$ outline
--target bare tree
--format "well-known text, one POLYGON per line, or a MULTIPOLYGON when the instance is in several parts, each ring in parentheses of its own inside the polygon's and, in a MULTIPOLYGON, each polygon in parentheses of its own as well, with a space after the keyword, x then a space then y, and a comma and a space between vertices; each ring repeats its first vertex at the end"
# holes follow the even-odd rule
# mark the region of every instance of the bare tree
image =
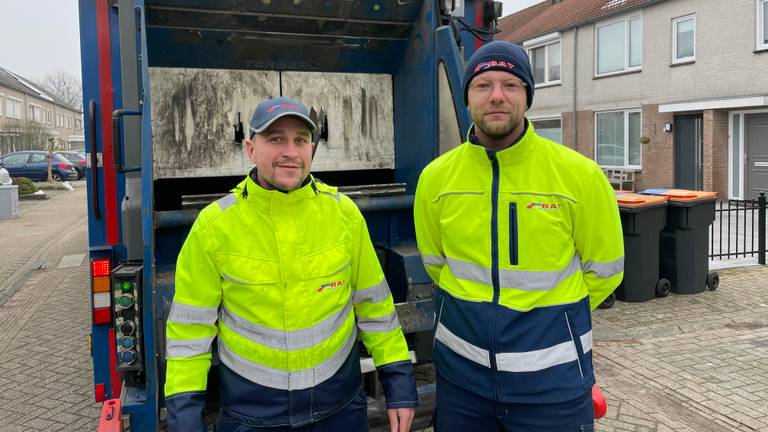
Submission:
POLYGON ((48 150, 48 139, 52 137, 51 131, 46 127, 38 123, 26 120, 21 120, 9 119, 0 129, 0 154, 4 154, 16 151, 25 150, 48 150))
POLYGON ((40 84, 54 96, 62 102, 72 107, 82 110, 82 86, 78 78, 64 71, 56 71, 47 74, 40 84))
MULTIPOLYGON (((53 155, 54 151, 60 150, 64 148, 64 143, 62 140, 51 137, 47 137, 47 148, 48 152, 47 157, 47 166, 48 182, 53 182, 54 180, 52 169, 53 161, 53 155)), ((61 180, 66 180, 62 178, 61 180)))

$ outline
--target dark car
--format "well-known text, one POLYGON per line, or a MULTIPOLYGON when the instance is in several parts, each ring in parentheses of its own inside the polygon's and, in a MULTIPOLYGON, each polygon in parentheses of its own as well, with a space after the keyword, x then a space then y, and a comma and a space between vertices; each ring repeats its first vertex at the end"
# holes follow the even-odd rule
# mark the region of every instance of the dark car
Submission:
POLYGON ((81 153, 73 151, 60 151, 55 153, 63 156, 73 165, 76 170, 78 174, 78 179, 82 179, 85 175, 86 165, 86 161, 85 156, 81 153))
MULTIPOLYGON (((20 151, 4 155, 0 158, 0 162, 8 171, 11 177, 26 177, 38 181, 46 181, 48 177, 48 152, 42 151, 20 151)), ((57 181, 70 180, 77 180, 78 174, 72 163, 63 156, 54 153, 51 168, 53 179, 57 181)))

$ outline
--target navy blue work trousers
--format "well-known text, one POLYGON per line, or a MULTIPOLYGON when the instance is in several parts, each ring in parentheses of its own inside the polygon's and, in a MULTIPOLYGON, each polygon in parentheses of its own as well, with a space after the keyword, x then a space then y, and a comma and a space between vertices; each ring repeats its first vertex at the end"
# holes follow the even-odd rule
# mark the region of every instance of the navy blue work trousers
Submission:
POLYGON ((216 424, 215 432, 342 432, 368 432, 367 401, 364 393, 361 388, 356 397, 342 409, 321 420, 304 425, 295 427, 286 426, 268 427, 261 427, 244 424, 229 417, 224 413, 220 414, 216 424))
POLYGON ((540 404, 498 403, 465 390, 437 375, 435 426, 435 432, 594 432, 594 416, 591 392, 571 401, 554 404, 540 404))

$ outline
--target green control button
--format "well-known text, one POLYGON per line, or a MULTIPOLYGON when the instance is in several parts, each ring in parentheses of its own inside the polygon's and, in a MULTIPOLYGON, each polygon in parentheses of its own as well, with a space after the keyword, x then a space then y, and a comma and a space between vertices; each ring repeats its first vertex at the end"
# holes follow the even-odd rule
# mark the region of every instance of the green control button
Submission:
POLYGON ((134 300, 133 296, 125 294, 117 298, 116 303, 117 301, 117 305, 123 308, 127 308, 133 305, 134 301, 134 300))
POLYGON ((120 288, 124 291, 130 291, 134 289, 134 283, 130 281, 123 281, 122 283, 121 281, 120 288))

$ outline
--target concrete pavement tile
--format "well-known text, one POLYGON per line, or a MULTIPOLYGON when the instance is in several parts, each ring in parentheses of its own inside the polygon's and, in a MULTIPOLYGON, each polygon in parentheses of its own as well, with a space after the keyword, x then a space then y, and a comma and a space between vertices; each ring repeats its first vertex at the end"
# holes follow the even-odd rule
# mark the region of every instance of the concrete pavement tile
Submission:
POLYGON ((50 428, 54 423, 54 422, 40 418, 35 418, 23 424, 33 430, 37 430, 44 431, 50 430, 50 428))

